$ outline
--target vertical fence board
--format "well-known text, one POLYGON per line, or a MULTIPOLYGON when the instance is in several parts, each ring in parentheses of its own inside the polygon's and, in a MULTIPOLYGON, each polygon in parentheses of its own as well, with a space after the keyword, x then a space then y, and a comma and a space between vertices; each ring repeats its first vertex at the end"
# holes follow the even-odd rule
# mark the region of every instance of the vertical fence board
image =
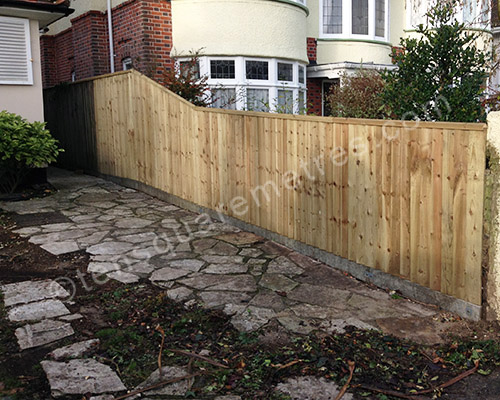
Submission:
POLYGON ((476 304, 481 304, 481 260, 485 147, 485 126, 480 124, 456 124, 336 119, 203 109, 192 106, 135 71, 103 77, 45 91, 46 115, 50 129, 67 150, 60 162, 71 168, 78 168, 137 180, 203 206, 218 210, 252 224, 372 267, 476 304))

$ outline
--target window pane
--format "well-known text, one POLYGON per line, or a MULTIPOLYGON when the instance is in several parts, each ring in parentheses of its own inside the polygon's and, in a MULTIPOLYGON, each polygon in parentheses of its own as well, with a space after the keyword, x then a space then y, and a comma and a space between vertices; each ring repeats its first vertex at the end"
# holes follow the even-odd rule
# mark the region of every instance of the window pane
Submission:
POLYGON ((293 81, 293 65, 291 64, 282 63, 278 63, 278 80, 283 81, 293 81))
POLYGON ((305 102, 305 92, 303 91, 299 91, 298 104, 299 111, 298 109, 299 114, 304 114, 306 113, 305 102))
POLYGON ((280 113, 293 114, 293 91, 289 90, 278 90, 278 103, 277 112, 280 113))
POLYGON ((375 28, 376 32, 376 36, 383 37, 385 36, 385 1, 387 0, 376 0, 376 26, 375 28))
POLYGON ((211 60, 211 79, 235 79, 235 64, 234 60, 211 60))
POLYGON ((268 62, 264 61, 246 61, 246 79, 264 80, 269 80, 268 71, 268 62))
POLYGON ((323 7, 323 33, 328 34, 338 34, 342 33, 342 0, 324 0, 323 7))
POLYGON ((212 89, 212 107, 216 108, 220 108, 234 110, 236 109, 236 89, 212 89))
POLYGON ((195 79, 199 79, 200 77, 199 63, 198 62, 194 63, 193 61, 182 61, 178 64, 180 64, 180 71, 181 75, 185 78, 187 78, 190 71, 193 73, 195 79))
POLYGON ((256 111, 269 112, 269 90, 265 89, 247 89, 247 109, 250 111, 256 111))
POLYGON ((478 21, 475 21, 476 16, 476 12, 477 0, 464 0, 463 5, 463 19, 465 23, 473 23, 478 21))
POLYGON ((133 65, 132 60, 130 57, 127 57, 122 60, 122 66, 123 70, 128 70, 132 69, 133 65))
POLYGON ((305 67, 299 66, 299 83, 305 83, 305 67))
POLYGON ((368 35, 368 0, 352 0, 352 33, 355 34, 368 35))

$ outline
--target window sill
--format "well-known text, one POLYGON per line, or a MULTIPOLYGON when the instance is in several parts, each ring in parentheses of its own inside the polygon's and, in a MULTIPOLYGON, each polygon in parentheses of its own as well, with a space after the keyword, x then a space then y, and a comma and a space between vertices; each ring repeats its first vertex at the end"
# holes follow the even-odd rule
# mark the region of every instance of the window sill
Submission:
POLYGON ((318 41, 329 42, 359 42, 373 44, 381 45, 389 47, 392 47, 392 43, 389 42, 384 40, 376 39, 369 38, 363 39, 356 37, 357 38, 350 37, 352 38, 346 37, 339 37, 335 38, 329 37, 321 37, 317 39, 318 41))

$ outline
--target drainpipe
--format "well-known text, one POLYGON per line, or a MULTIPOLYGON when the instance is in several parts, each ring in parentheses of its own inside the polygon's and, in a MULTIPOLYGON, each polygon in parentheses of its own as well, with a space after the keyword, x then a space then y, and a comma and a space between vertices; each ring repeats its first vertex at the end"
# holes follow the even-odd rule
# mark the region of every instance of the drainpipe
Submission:
POLYGON ((113 73, 115 72, 114 60, 114 56, 113 35, 112 15, 111 4, 111 0, 107 0, 107 4, 108 24, 109 42, 110 68, 110 72, 113 73))

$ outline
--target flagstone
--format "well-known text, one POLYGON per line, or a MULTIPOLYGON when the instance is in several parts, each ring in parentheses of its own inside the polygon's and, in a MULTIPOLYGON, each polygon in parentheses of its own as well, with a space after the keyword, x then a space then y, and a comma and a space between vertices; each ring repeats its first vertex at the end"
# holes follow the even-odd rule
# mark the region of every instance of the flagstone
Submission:
POLYGON ((0 290, 2 291, 4 299, 4 303, 6 307, 12 306, 18 304, 28 303, 47 299, 60 298, 66 298, 70 296, 69 292, 65 289, 57 282, 53 280, 44 280, 42 281, 27 281, 0 286, 0 290))
POLYGON ((279 256, 270 262, 267 271, 269 273, 274 273, 290 275, 298 275, 303 273, 304 269, 298 266, 287 258, 283 256, 279 256))
POLYGON ((164 267, 153 272, 150 278, 151 282, 162 281, 170 281, 178 279, 187 275, 193 272, 188 270, 168 267, 164 267))
POLYGON ((64 242, 58 242, 48 243, 41 245, 41 248, 51 253, 51 254, 58 255, 70 253, 77 251, 80 249, 78 245, 75 241, 66 241, 64 242))
POLYGON ((49 299, 51 300, 42 300, 42 301, 25 304, 15 306, 8 311, 8 319, 15 322, 30 321, 56 317, 71 313, 64 304, 59 300, 49 299))
POLYGON ((129 243, 116 241, 110 241, 108 242, 104 242, 90 247, 86 250, 91 254, 96 255, 114 255, 123 254, 133 249, 133 245, 129 243))
POLYGON ((65 362, 49 361, 42 361, 41 365, 47 376, 50 386, 52 396, 57 397, 68 395, 84 394, 88 393, 95 394, 119 392, 127 390, 116 373, 107 365, 100 363, 93 359, 78 359, 65 362))
POLYGON ((56 349, 47 355, 56 361, 60 360, 65 359, 77 358, 89 353, 96 349, 99 345, 100 342, 99 339, 92 339, 88 340, 79 342, 56 349))
POLYGON ((16 329, 15 334, 17 338, 19 345, 22 350, 39 346, 53 342, 74 334, 74 330, 69 323, 47 319, 35 324, 29 324, 16 329))
POLYGON ((265 288, 276 291, 284 292, 288 292, 294 289, 298 284, 298 283, 285 276, 286 275, 271 273, 264 274, 259 282, 259 285, 265 288))
POLYGON ((211 264, 203 270, 204 273, 217 274, 237 274, 246 273, 248 269, 248 265, 243 264, 230 263, 232 264, 211 264))

